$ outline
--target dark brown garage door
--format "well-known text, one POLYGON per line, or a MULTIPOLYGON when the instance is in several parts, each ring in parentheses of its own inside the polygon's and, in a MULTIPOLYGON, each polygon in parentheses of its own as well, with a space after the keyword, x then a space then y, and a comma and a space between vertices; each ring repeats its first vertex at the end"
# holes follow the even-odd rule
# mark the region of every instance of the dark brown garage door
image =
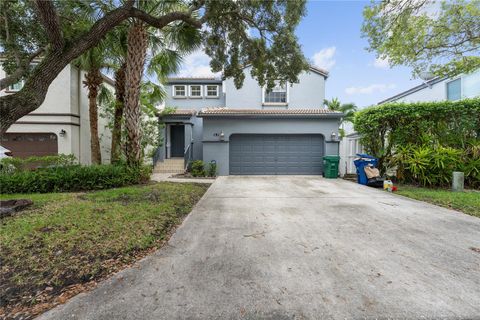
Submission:
POLYGON ((1 139, 1 145, 11 151, 13 157, 25 158, 32 156, 37 156, 58 155, 58 143, 56 134, 52 133, 5 133, 1 139))

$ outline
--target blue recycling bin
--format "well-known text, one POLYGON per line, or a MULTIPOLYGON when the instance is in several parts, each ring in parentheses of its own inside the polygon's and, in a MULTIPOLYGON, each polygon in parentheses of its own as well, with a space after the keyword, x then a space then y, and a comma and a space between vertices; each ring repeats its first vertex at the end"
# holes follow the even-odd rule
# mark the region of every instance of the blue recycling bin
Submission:
POLYGON ((357 177, 357 181, 358 183, 363 185, 367 185, 368 179, 365 172, 364 167, 370 165, 374 167, 378 167, 378 159, 372 156, 365 154, 356 154, 359 158, 353 161, 356 167, 357 177))

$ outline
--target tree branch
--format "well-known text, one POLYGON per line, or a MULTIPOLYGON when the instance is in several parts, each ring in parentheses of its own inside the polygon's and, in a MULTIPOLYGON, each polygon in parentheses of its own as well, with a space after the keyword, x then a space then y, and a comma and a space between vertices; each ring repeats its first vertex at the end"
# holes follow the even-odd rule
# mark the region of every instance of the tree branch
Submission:
POLYGON ((202 27, 203 23, 202 21, 193 17, 191 12, 181 12, 177 11, 169 13, 163 16, 158 18, 151 15, 143 11, 136 8, 131 8, 131 16, 139 19, 154 27, 161 29, 170 23, 174 21, 178 21, 179 20, 189 24, 193 26, 198 29, 202 27))
POLYGON ((54 50, 60 50, 64 45, 65 41, 62 35, 59 18, 53 4, 50 0, 36 0, 35 3, 42 23, 44 27, 50 42, 54 50))
POLYGON ((28 57, 22 61, 18 60, 18 66, 16 70, 7 76, 1 79, 0 80, 0 90, 4 90, 5 89, 11 85, 16 83, 17 82, 27 73, 30 63, 42 53, 44 52, 44 48, 40 48, 28 57))

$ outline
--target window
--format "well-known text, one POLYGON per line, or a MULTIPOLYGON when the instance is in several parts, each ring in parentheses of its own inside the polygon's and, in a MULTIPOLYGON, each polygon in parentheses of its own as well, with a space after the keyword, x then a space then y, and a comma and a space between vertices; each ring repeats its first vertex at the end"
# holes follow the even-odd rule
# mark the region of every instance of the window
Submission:
POLYGON ((264 99, 263 103, 266 104, 287 104, 288 96, 288 92, 287 85, 286 83, 282 84, 278 83, 275 87, 270 90, 268 90, 264 89, 264 99))
POLYGON ((219 89, 218 85, 206 85, 206 96, 209 97, 218 97, 219 95, 218 93, 219 89))
POLYGON ((202 96, 202 86, 200 85, 190 85, 190 97, 197 98, 201 98, 202 96))
POLYGON ((15 92, 21 90, 23 87, 25 82, 24 80, 20 80, 20 81, 16 83, 9 86, 7 91, 15 92))
POLYGON ((173 96, 178 98, 185 97, 186 97, 186 86, 184 85, 174 85, 173 88, 173 96))
POLYGON ((447 83, 447 100, 448 100, 452 101, 461 99, 461 78, 454 80, 447 83))

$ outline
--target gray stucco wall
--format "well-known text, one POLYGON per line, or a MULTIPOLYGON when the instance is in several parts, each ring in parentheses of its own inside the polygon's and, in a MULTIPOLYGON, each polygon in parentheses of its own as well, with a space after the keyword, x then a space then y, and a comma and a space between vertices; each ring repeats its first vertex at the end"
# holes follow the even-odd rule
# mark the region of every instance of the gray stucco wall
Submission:
MULTIPOLYGON (((325 77, 319 74, 311 71, 305 72, 299 75, 299 82, 288 86, 288 105, 284 107, 291 109, 300 108, 323 108, 323 101, 325 97, 325 77)), ((257 109, 278 108, 278 106, 274 106, 262 105, 262 94, 263 88, 259 86, 258 82, 250 74, 250 68, 245 69, 245 80, 242 88, 236 89, 232 78, 224 80, 225 92, 225 103, 228 108, 245 109, 257 109)))
MULTIPOLYGON (((176 98, 172 97, 172 84, 166 84, 165 88, 167 95, 165 102, 165 106, 170 107, 176 107, 180 109, 200 110, 207 107, 225 107, 225 96, 223 92, 222 85, 218 83, 219 87, 219 98, 206 98, 205 96, 206 84, 201 84, 203 87, 203 98, 191 98, 187 96, 186 98, 176 98)), ((188 83, 187 85, 187 91, 188 89, 188 83)), ((197 83, 194 84, 197 85, 197 83)))
POLYGON ((331 142, 331 133, 334 132, 338 135, 339 119, 332 118, 310 119, 220 119, 204 118, 203 123, 203 159, 207 164, 213 160, 217 161, 218 171, 219 175, 229 175, 229 139, 232 134, 321 134, 325 137, 325 144, 324 149, 326 155, 339 155, 338 142, 331 142), (216 134, 220 133, 222 130, 225 136, 225 141, 220 141, 216 134))

